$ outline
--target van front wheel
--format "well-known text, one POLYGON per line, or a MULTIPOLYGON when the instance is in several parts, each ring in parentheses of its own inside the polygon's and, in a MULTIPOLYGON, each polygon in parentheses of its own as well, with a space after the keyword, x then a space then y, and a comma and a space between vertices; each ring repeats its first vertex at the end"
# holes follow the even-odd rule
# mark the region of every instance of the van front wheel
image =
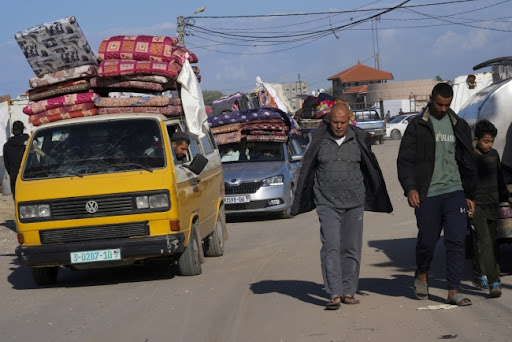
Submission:
POLYGON ((53 267, 32 267, 31 270, 33 279, 37 285, 42 286, 55 284, 57 281, 58 269, 59 268, 55 266, 53 267))
POLYGON ((202 273, 200 248, 202 247, 197 239, 196 226, 195 228, 195 224, 191 229, 189 242, 185 250, 181 255, 178 260, 178 267, 180 275, 185 276, 193 276, 198 275, 202 273))
POLYGON ((205 241, 205 257, 221 257, 224 253, 224 237, 220 213, 214 230, 210 237, 205 241))

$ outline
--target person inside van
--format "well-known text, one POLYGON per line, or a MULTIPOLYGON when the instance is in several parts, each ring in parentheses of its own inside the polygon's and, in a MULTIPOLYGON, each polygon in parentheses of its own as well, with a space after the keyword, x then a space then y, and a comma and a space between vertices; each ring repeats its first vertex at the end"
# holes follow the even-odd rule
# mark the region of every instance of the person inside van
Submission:
POLYGON ((187 161, 187 153, 189 148, 190 142, 190 137, 187 133, 183 132, 175 132, 171 138, 171 142, 177 162, 182 163, 187 161))

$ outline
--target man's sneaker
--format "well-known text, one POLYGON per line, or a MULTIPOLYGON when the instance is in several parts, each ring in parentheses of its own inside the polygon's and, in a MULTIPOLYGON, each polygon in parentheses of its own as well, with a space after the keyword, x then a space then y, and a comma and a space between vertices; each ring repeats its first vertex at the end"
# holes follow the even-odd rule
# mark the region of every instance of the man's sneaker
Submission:
POLYGON ((501 296, 502 292, 502 287, 501 283, 497 282, 494 283, 490 285, 489 297, 492 298, 496 298, 501 296))
POLYGON ((473 279, 472 285, 473 284, 477 289, 481 290, 485 290, 489 289, 489 286, 487 278, 485 275, 481 276, 481 277, 473 279))

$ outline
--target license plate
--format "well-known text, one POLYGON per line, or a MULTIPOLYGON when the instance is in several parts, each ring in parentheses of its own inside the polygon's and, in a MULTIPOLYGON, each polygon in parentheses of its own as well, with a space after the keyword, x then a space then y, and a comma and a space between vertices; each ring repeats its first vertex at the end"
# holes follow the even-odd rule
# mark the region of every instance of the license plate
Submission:
POLYGON ((71 252, 70 254, 71 262, 72 264, 77 263, 86 263, 93 262, 110 261, 121 260, 121 254, 120 249, 108 249, 104 250, 95 250, 91 251, 71 252))
POLYGON ((225 197, 225 204, 246 203, 250 202, 250 196, 231 196, 229 197, 225 197))

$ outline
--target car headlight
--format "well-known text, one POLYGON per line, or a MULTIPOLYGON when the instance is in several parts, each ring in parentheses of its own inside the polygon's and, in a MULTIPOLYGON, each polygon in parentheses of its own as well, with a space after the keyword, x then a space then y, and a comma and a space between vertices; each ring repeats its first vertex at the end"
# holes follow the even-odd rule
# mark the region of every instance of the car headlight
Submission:
POLYGON ((279 176, 275 176, 267 178, 262 180, 262 186, 274 186, 283 185, 284 183, 284 179, 283 175, 277 175, 279 176))
POLYGON ((169 198, 167 194, 156 194, 154 195, 149 195, 139 196, 135 198, 137 209, 148 209, 161 208, 165 208, 169 207, 169 198))
POLYGON ((50 204, 39 204, 37 205, 20 205, 19 208, 19 213, 20 219, 41 218, 46 218, 51 216, 50 204))

